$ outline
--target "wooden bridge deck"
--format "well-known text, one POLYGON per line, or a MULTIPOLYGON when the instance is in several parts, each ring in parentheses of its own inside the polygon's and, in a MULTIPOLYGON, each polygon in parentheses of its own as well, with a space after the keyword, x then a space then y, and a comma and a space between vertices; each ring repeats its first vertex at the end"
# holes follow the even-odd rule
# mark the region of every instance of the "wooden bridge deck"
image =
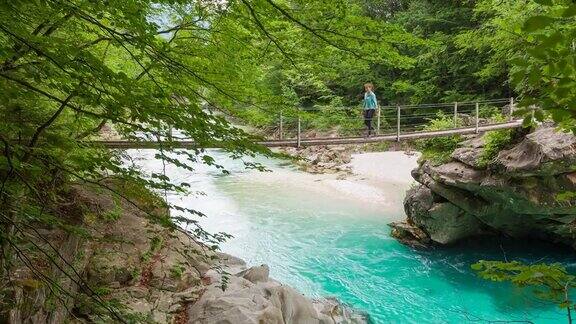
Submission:
MULTIPOLYGON (((516 128, 521 126, 522 120, 516 120, 510 122, 469 127, 451 129, 436 131, 426 131, 377 135, 370 137, 346 137, 324 138, 309 138, 276 140, 266 140, 258 143, 268 147, 304 147, 308 146, 358 144, 373 143, 388 141, 412 140, 417 139, 481 133, 494 130, 516 128)), ((169 142, 112 140, 110 141, 94 141, 93 143, 104 145, 109 148, 120 149, 154 149, 163 146, 169 146, 173 148, 193 148, 198 146, 194 141, 177 141, 169 142)))

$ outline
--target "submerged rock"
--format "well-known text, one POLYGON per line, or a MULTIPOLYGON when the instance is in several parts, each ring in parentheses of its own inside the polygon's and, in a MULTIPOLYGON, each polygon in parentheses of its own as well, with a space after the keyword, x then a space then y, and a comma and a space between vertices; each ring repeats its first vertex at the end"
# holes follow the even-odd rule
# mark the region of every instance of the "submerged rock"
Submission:
POLYGON ((401 242, 412 247, 425 248, 430 241, 428 234, 418 227, 408 223, 409 222, 393 222, 388 225, 392 228, 391 235, 401 242))
POLYGON ((394 224, 395 232, 410 236, 410 240, 403 237, 402 241, 415 240, 422 243, 450 244, 469 237, 499 233, 514 237, 530 237, 565 243, 576 248, 576 199, 567 192, 576 192, 576 137, 572 134, 562 133, 549 126, 544 126, 525 136, 522 140, 503 151, 483 170, 477 162, 484 145, 482 138, 470 140, 452 154, 453 161, 436 166, 425 162, 413 171, 413 176, 419 183, 418 187, 409 190, 404 205, 408 220, 401 225, 394 224))

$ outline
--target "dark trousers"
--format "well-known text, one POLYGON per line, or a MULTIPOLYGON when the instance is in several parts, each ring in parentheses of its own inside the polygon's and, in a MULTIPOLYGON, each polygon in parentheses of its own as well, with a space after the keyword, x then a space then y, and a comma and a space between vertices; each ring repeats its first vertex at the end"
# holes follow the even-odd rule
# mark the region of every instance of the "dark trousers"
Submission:
POLYGON ((375 111, 375 109, 367 109, 369 110, 364 110, 364 122, 367 128, 368 132, 369 136, 370 135, 373 129, 372 124, 372 119, 374 115, 375 111))

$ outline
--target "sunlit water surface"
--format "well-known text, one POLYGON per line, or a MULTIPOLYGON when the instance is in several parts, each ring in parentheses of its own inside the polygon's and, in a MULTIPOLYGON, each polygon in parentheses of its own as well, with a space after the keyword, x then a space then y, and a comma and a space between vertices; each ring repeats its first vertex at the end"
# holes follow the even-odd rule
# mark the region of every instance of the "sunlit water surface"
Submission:
MULTIPOLYGON (((201 222, 209 231, 222 231, 234 235, 232 239, 220 246, 224 252, 243 258, 250 265, 269 264, 272 277, 290 285, 310 297, 335 296, 349 305, 369 313, 374 323, 449 323, 528 320, 537 323, 558 323, 567 320, 564 311, 535 299, 529 291, 500 283, 491 283, 480 279, 469 269, 472 263, 481 259, 515 259, 530 262, 541 261, 548 262, 559 261, 573 269, 575 265, 572 252, 556 247, 529 242, 513 243, 494 239, 489 242, 471 242, 457 248, 416 251, 400 244, 390 237, 388 222, 404 215, 387 215, 385 211, 372 207, 364 200, 341 197, 301 182, 302 174, 282 161, 259 159, 274 172, 274 176, 262 175, 256 171, 244 170, 241 162, 228 159, 222 152, 212 151, 212 155, 230 171, 232 175, 224 175, 214 168, 197 164, 195 172, 168 167, 165 172, 173 180, 190 183, 193 189, 204 194, 183 197, 168 195, 172 202, 204 212, 208 217, 201 222)), ((153 159, 154 151, 129 151, 145 171, 162 171, 162 163, 153 159)))

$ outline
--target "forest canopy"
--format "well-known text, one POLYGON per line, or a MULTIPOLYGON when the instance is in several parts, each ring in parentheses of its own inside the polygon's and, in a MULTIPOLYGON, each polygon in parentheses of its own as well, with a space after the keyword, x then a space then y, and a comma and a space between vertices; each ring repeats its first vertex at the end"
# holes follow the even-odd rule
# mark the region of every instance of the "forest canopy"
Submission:
MULTIPOLYGON (((298 106, 306 108, 346 107, 354 110, 358 106, 363 83, 370 82, 375 84, 381 105, 397 105, 448 102, 462 102, 515 97, 520 102, 520 106, 532 108, 518 111, 518 115, 530 115, 534 109, 538 121, 550 117, 568 129, 574 129, 574 66, 575 4, 568 0, 504 0, 450 1, 428 0, 386 0, 372 1, 364 0, 350 3, 350 8, 357 8, 354 14, 362 21, 360 30, 357 26, 351 28, 362 41, 355 45, 369 52, 372 48, 367 41, 373 33, 363 28, 370 26, 385 33, 372 37, 388 44, 374 57, 358 49, 355 55, 347 55, 313 37, 311 43, 297 43, 303 53, 312 53, 297 65, 286 64, 281 56, 263 61, 265 83, 260 85, 258 92, 268 92, 281 96, 289 107, 275 106, 276 110, 298 106)), ((242 117, 257 124, 271 124, 268 114, 249 108, 237 111, 242 117)))

